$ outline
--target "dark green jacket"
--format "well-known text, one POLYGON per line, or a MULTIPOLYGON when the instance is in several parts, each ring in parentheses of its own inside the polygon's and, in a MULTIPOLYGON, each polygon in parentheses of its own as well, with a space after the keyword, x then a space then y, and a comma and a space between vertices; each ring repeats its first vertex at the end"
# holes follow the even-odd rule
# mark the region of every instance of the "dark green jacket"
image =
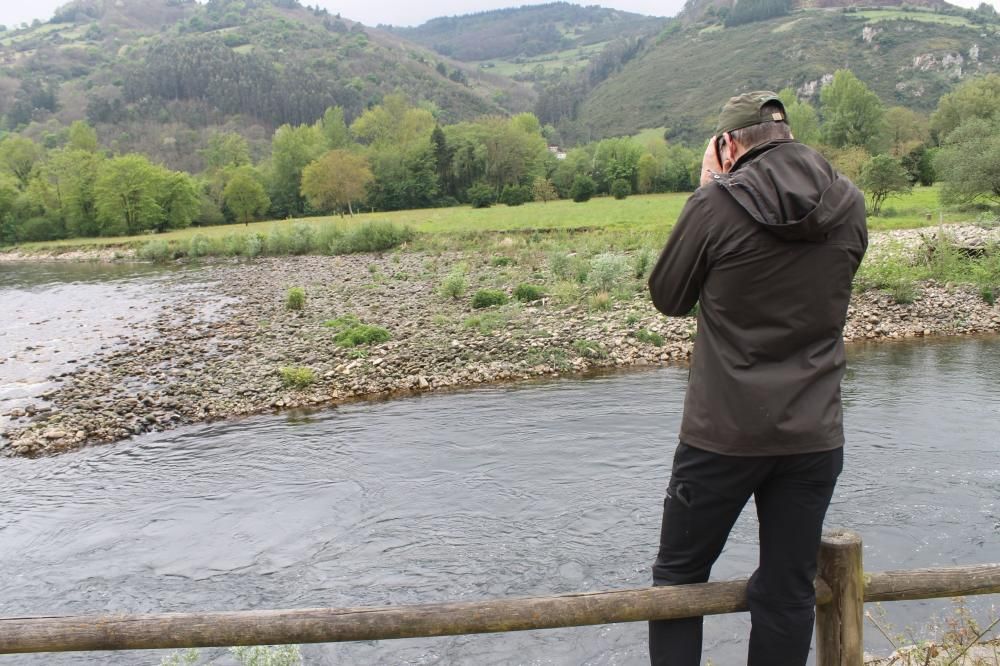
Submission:
POLYGON ((843 334, 853 277, 868 247, 864 195, 817 152, 793 140, 765 143, 742 156, 731 172, 698 189, 688 201, 648 282, 654 304, 664 315, 685 315, 699 302, 698 323, 680 437, 683 443, 722 454, 748 456, 791 454, 831 450, 844 444, 840 384, 846 365, 843 334))

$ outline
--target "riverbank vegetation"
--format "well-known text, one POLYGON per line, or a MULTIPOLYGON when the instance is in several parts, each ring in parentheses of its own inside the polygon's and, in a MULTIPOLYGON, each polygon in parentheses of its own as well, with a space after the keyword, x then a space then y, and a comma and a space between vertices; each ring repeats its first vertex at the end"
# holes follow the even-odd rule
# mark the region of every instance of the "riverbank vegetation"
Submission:
MULTIPOLYGON (((585 143, 565 152, 550 144, 559 139, 531 113, 441 125, 432 108, 411 105, 403 95, 389 95, 348 124, 343 109, 332 107, 316 123, 280 126, 272 136, 269 155, 255 162, 247 141, 236 133, 215 135, 204 150, 205 171, 195 175, 167 169, 138 154, 120 155, 101 147, 92 127, 79 120, 45 145, 14 133, 0 140, 0 245, 19 246, 38 241, 100 237, 124 241, 189 239, 184 256, 326 253, 330 238, 314 246, 307 227, 284 221, 270 225, 276 231, 238 248, 238 240, 258 216, 281 220, 375 212, 396 223, 407 217, 417 230, 461 232, 523 228, 535 229, 616 226, 634 229, 651 220, 661 229, 675 217, 684 195, 648 200, 645 220, 636 218, 631 196, 691 191, 697 183, 702 148, 647 137, 645 143, 626 136, 585 143), (527 214, 515 212, 531 200, 539 202, 527 214), (230 236, 222 248, 212 245, 212 237, 230 236)), ((921 214, 987 210, 1000 202, 997 171, 1000 74, 971 79, 943 97, 930 119, 900 107, 885 108, 879 98, 848 70, 841 70, 821 89, 818 108, 798 99, 790 88, 781 92, 795 136, 824 153, 840 171, 866 189, 872 214, 884 216, 886 227, 915 225, 896 217, 895 197, 939 181, 939 201, 926 201, 921 214)), ((162 244, 147 251, 163 253, 162 244)))

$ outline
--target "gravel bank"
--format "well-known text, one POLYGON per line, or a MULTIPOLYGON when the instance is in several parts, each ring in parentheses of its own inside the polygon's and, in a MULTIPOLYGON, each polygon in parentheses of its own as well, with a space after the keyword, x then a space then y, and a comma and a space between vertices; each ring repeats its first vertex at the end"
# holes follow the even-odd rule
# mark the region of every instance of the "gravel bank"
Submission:
MULTIPOLYGON (((192 423, 277 410, 329 404, 355 399, 583 372, 594 369, 687 362, 695 328, 694 318, 664 318, 653 309, 645 293, 614 300, 609 310, 596 311, 547 299, 535 303, 506 306, 481 325, 467 320, 483 312, 471 310, 468 297, 447 300, 436 290, 457 263, 469 263, 469 289, 504 284, 509 289, 521 281, 539 281, 547 263, 543 254, 534 265, 493 266, 490 257, 512 249, 509 242, 479 256, 403 252, 383 256, 293 257, 207 265, 203 270, 219 296, 230 297, 222 312, 208 320, 197 303, 183 302, 141 326, 125 344, 93 358, 90 363, 59 379, 56 387, 43 396, 48 405, 14 410, 11 425, 0 440, 0 450, 7 455, 44 455, 192 423), (324 322, 346 314, 388 329, 393 337, 384 344, 349 349, 337 346, 324 322), (301 390, 283 387, 279 368, 300 365, 312 369, 316 382, 301 390), (306 288, 306 307, 298 313, 285 309, 285 294, 292 285, 306 288)), ((867 292, 854 297, 845 334, 847 341, 1000 332, 1000 308, 988 305, 975 290, 925 282, 913 303, 902 305, 883 292, 867 292)), ((873 254, 895 247, 917 247, 921 236, 934 230, 909 230, 872 236, 873 254)), ((998 229, 950 228, 966 246, 1000 239, 998 229)))

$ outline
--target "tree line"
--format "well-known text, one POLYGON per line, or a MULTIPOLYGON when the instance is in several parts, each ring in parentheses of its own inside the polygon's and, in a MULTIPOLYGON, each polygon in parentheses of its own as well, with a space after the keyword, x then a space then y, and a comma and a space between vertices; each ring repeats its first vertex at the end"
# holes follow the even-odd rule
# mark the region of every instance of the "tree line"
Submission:
MULTIPOLYGON (((247 140, 237 133, 215 133, 201 152, 206 168, 198 175, 170 170, 139 154, 114 154, 102 147, 94 130, 83 120, 71 124, 51 147, 14 133, 0 139, 0 244, 75 237, 152 233, 194 225, 209 225, 372 210, 393 210, 469 204, 477 207, 567 198, 582 201, 602 193, 621 198, 633 194, 692 190, 697 186, 702 148, 668 142, 661 137, 644 143, 626 136, 586 143, 558 156, 549 146, 554 130, 529 112, 509 117, 492 116, 448 125, 440 125, 432 107, 411 104, 402 94, 392 94, 348 124, 343 107, 330 106, 316 122, 281 125, 272 136, 269 154, 255 164, 247 140)), ((818 108, 798 99, 790 88, 780 92, 796 139, 816 147, 868 194, 871 213, 878 214, 884 201, 894 193, 941 179, 944 203, 1000 203, 1000 75, 992 74, 965 82, 943 98, 930 118, 901 107, 886 108, 868 87, 845 69, 821 90, 818 108)))

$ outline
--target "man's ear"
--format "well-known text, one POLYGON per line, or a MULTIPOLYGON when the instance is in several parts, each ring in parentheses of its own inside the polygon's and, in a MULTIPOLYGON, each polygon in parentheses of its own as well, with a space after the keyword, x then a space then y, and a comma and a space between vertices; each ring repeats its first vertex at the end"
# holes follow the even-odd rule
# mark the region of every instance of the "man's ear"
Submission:
POLYGON ((725 148, 724 153, 722 156, 722 165, 723 172, 728 173, 736 161, 736 147, 733 141, 733 138, 730 132, 726 132, 722 135, 725 140, 725 148))

